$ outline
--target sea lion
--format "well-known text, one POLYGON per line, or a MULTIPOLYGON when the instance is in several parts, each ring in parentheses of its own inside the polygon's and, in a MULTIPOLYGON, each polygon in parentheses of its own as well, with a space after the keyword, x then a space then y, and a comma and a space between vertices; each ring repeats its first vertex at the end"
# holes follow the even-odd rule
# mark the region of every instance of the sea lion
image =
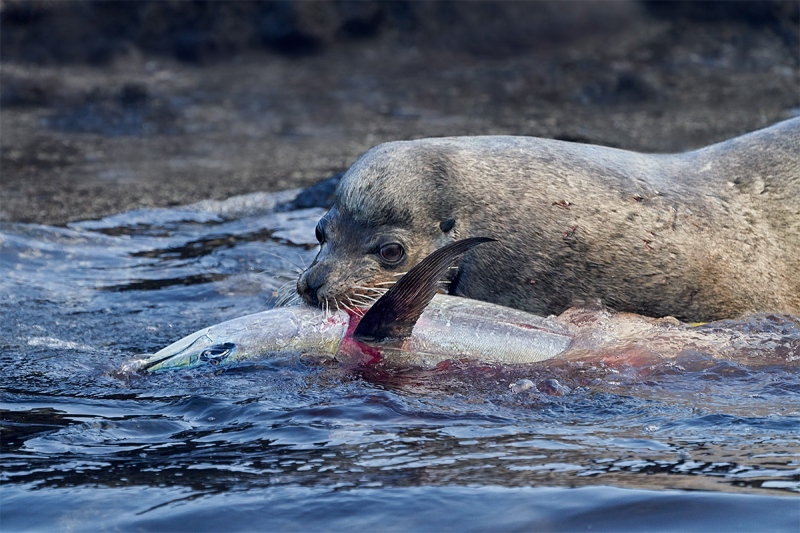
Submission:
POLYGON ((652 316, 671 316, 690 321, 710 321, 762 310, 800 314, 800 117, 726 141, 687 153, 656 155, 540 138, 507 136, 452 137, 390 142, 369 149, 345 174, 336 191, 334 205, 316 227, 321 248, 314 262, 300 276, 296 290, 309 303, 325 306, 364 306, 422 258, 455 238, 489 236, 501 242, 469 251, 449 277, 451 293, 542 314, 559 314, 575 301, 595 299, 612 308, 652 316))

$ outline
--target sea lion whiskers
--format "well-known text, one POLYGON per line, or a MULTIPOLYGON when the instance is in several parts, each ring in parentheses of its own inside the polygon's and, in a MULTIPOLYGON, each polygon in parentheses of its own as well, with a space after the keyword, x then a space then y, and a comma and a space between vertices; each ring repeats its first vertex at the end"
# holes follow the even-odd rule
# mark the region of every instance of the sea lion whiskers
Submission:
MULTIPOLYGON (((343 309, 349 311, 351 310, 344 302, 332 297, 330 298, 325 298, 326 305, 330 306, 330 302, 332 302, 335 308, 337 313, 343 309)), ((326 317, 326 319, 331 317, 326 317)))
MULTIPOLYGON (((378 294, 382 294, 390 289, 386 287, 377 287, 369 285, 353 285, 353 289, 360 289, 369 292, 373 292, 378 294)), ((380 281, 375 283, 375 285, 381 284, 386 285, 394 285, 397 281, 380 281)))
POLYGON ((364 294, 354 294, 347 297, 348 300, 352 302, 359 301, 367 302, 369 303, 373 302, 378 299, 375 297, 364 294))
POLYGON ((353 287, 354 292, 351 293, 350 297, 357 297, 371 302, 375 301, 386 293, 390 288, 379 287, 359 286, 353 287))
POLYGON ((350 306, 342 302, 342 306, 345 310, 346 311, 352 315, 363 316, 364 312, 365 311, 361 309, 357 306, 350 306))
MULTIPOLYGON (((392 281, 376 282, 375 285, 387 285, 387 287, 378 287, 356 286, 352 287, 355 289, 376 293, 378 297, 384 295, 393 286, 397 283, 397 279, 392 281)), ((450 286, 451 282, 450 280, 442 279, 436 282, 444 289, 450 286)), ((365 295, 364 293, 360 293, 358 294, 365 295)), ((453 268, 451 266, 451 271, 453 268)))
POLYGON ((349 302, 356 307, 361 308, 368 308, 372 306, 377 299, 358 298, 352 297, 348 297, 349 302))
POLYGON ((273 294, 276 298, 275 307, 282 307, 296 303, 301 300, 300 296, 296 293, 296 282, 292 281, 289 281, 279 287, 273 294))
MULTIPOLYGON (((262 252, 266 255, 272 256, 287 262, 291 264, 294 272, 300 274, 305 271, 308 267, 303 260, 302 256, 298 253, 297 255, 301 262, 300 265, 294 261, 290 260, 283 256, 279 254, 272 252, 262 252)), ((265 270, 261 273, 266 273, 267 271, 265 270)))
POLYGON ((352 315, 363 316, 364 312, 366 311, 367 307, 351 301, 349 305, 343 304, 345 310, 349 312, 352 315))
MULTIPOLYGON (((373 293, 381 295, 390 289, 385 287, 381 287, 365 286, 357 285, 352 288, 362 290, 367 292, 365 293, 373 293)), ((392 285, 396 282, 390 282, 390 285, 392 285)))
POLYGON ((378 300, 379 296, 373 296, 366 294, 359 293, 346 296, 344 297, 349 305, 348 310, 362 317, 364 311, 371 306, 378 300))
MULTIPOLYGON (((360 283, 368 279, 375 274, 371 273, 369 275, 363 276, 352 282, 351 289, 351 293, 344 297, 353 304, 359 307, 369 307, 381 296, 389 289, 370 286, 360 285, 360 283)), ((386 282, 378 282, 375 284, 384 283, 386 282)), ((393 280, 390 284, 395 284, 393 280)))

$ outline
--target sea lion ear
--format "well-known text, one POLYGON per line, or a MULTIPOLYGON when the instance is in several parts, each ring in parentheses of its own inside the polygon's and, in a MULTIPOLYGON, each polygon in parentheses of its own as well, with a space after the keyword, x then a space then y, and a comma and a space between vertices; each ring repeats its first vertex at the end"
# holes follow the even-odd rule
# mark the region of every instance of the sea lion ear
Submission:
POLYGON ((440 222, 439 226, 442 232, 446 233, 450 231, 454 228, 455 224, 455 219, 445 219, 440 222))

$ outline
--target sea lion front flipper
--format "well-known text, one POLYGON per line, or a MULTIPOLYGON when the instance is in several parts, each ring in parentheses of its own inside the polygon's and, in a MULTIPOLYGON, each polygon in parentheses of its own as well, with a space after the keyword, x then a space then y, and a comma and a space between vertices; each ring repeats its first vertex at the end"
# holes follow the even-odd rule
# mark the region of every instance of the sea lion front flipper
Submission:
POLYGON ((439 281, 457 256, 482 243, 495 241, 495 239, 484 237, 473 237, 451 243, 433 252, 412 268, 403 276, 380 298, 373 304, 360 321, 353 334, 356 339, 367 341, 378 341, 388 338, 402 338, 410 335, 414 325, 437 291, 439 281))

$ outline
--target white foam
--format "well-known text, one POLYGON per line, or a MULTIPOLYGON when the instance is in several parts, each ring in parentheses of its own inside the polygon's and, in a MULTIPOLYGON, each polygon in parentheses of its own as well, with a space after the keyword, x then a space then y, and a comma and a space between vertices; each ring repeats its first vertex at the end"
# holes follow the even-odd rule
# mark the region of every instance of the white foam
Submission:
POLYGON ((54 349, 60 349, 82 351, 93 351, 92 347, 87 345, 59 339, 51 337, 33 337, 27 341, 27 346, 38 347, 44 347, 54 349))

